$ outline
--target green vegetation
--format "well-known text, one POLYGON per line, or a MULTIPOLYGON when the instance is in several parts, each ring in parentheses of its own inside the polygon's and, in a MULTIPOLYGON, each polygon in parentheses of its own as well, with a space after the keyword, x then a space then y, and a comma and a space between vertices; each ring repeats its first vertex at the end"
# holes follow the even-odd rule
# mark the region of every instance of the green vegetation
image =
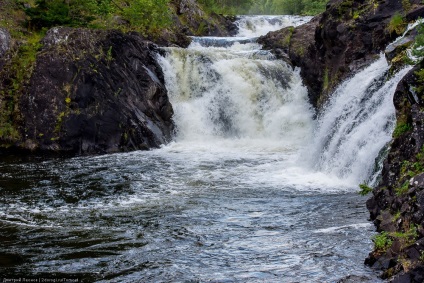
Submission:
POLYGON ((328 90, 329 86, 329 79, 328 68, 326 68, 324 73, 323 82, 323 90, 326 91, 328 90))
POLYGON ((372 240, 373 240, 374 244, 374 249, 379 252, 385 252, 391 246, 393 242, 389 236, 387 232, 384 231, 379 234, 375 235, 372 240))
POLYGON ((410 2, 410 0, 402 0, 402 5, 404 12, 407 12, 411 10, 412 6, 410 2))
MULTIPOLYGON (((0 17, 0 26, 12 27, 11 32, 16 31, 16 23, 20 25, 21 32, 38 31, 56 26, 84 27, 95 28, 115 28, 127 31, 132 30, 137 31, 147 36, 157 35, 159 31, 171 27, 172 12, 176 4, 170 0, 3 0, 0 12, 9 17, 0 17)), ((213 13, 229 15, 238 14, 303 14, 313 15, 324 11, 327 0, 205 0, 196 0, 207 13, 213 13)))
POLYGON ((403 121, 399 121, 397 124, 395 129, 393 133, 393 137, 396 138, 400 137, 402 135, 407 132, 412 130, 412 125, 411 125, 408 123, 403 121))
POLYGON ((19 93, 21 92, 25 84, 27 84, 32 73, 36 59, 36 55, 41 46, 40 41, 43 35, 43 34, 36 33, 28 37, 25 42, 21 45, 16 52, 16 54, 10 62, 4 68, 8 70, 7 73, 3 73, 6 79, 0 94, 0 139, 9 141, 13 141, 19 138, 19 134, 14 125, 14 121, 17 121, 19 115, 18 106, 19 93))
POLYGON ((404 31, 407 24, 403 16, 399 13, 395 13, 392 17, 389 23, 388 28, 389 32, 391 33, 395 32, 397 34, 402 34, 403 30, 404 31))
POLYGON ((398 187, 395 188, 395 192, 397 196, 399 196, 403 195, 407 193, 409 189, 409 182, 407 181, 405 181, 402 186, 398 187))
POLYGON ((420 94, 422 99, 423 99, 424 93, 424 69, 420 69, 415 73, 417 77, 417 80, 418 84, 415 88, 415 91, 419 94, 420 94))
POLYGON ((378 234, 373 237, 374 247, 375 251, 380 252, 386 252, 392 245, 394 241, 398 241, 401 245, 401 249, 404 249, 414 243, 418 237, 417 226, 411 224, 408 229, 403 232, 393 232, 387 233, 389 232, 384 231, 378 234))
POLYGON ((406 160, 402 162, 400 173, 401 174, 401 178, 404 177, 411 178, 419 174, 424 172, 424 146, 419 153, 415 156, 415 158, 414 162, 406 160))
POLYGON ((409 180, 415 176, 424 172, 424 146, 419 153, 413 158, 412 157, 411 161, 407 160, 403 161, 401 165, 400 171, 400 175, 398 183, 398 187, 395 188, 395 191, 398 196, 407 193, 409 189, 409 180))
POLYGON ((413 51, 413 55, 419 57, 424 57, 424 24, 422 23, 421 23, 418 28, 418 33, 415 39, 414 47, 413 51))
POLYGON ((264 0, 260 1, 250 0, 197 0, 206 10, 221 14, 287 14, 310 15, 315 15, 324 11, 328 0, 264 0))
POLYGON ((359 187, 361 189, 358 193, 363 196, 364 196, 370 193, 370 191, 371 193, 373 189, 365 184, 360 184, 359 187))
POLYGON ((89 27, 102 28, 119 27, 123 29, 127 29, 136 30, 144 34, 152 34, 159 29, 169 26, 170 22, 170 10, 168 6, 169 0, 130 0, 126 1, 120 0, 36 0, 35 5, 29 8, 23 8, 28 18, 28 26, 32 29, 38 30, 55 26, 89 27), (117 16, 121 21, 115 21, 117 16))

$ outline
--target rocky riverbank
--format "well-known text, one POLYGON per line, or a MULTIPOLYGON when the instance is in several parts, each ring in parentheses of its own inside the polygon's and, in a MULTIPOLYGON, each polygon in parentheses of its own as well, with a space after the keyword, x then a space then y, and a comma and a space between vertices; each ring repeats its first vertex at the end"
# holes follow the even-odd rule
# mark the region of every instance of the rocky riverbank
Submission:
POLYGON ((384 163, 382 175, 382 180, 377 188, 373 191, 373 195, 367 202, 371 217, 380 233, 375 240, 375 249, 367 258, 366 263, 375 268, 381 269, 383 278, 391 279, 392 282, 424 282, 424 150, 424 108, 422 88, 422 80, 419 75, 419 70, 423 70, 424 65, 422 62, 409 72, 400 83, 396 91, 394 99, 397 115, 397 124, 387 158, 384 163))

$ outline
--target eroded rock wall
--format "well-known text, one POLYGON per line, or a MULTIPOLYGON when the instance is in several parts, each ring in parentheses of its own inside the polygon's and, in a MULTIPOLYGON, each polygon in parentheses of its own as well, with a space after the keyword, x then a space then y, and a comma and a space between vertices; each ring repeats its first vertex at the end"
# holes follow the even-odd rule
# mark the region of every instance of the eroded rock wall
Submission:
POLYGON ((21 139, 13 145, 19 149, 27 149, 32 151, 69 152, 80 154, 102 153, 153 148, 170 141, 173 129, 172 115, 173 111, 168 99, 161 70, 155 59, 158 50, 154 44, 144 40, 137 34, 124 34, 118 31, 111 31, 65 28, 52 28, 42 41, 43 46, 36 59, 36 63, 28 84, 24 89, 19 99, 18 108, 20 115, 20 127, 21 139))
POLYGON ((398 34, 389 30, 388 25, 393 15, 397 12, 403 14, 410 20, 415 19, 423 15, 421 1, 411 0, 409 10, 405 11, 401 1, 397 0, 331 0, 323 14, 313 19, 309 24, 295 28, 291 27, 272 33, 260 38, 260 43, 264 44, 264 49, 270 49, 283 58, 287 54, 292 64, 301 67, 301 74, 308 89, 311 103, 319 108, 326 100, 333 89, 344 79, 373 61, 379 53, 385 49, 386 45, 396 38, 398 34))

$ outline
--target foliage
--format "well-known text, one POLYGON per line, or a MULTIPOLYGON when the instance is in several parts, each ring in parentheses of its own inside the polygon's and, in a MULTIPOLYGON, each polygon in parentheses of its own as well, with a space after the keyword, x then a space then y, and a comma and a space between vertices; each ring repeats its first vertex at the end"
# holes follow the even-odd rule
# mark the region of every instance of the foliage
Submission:
POLYGON ((396 34, 400 34, 404 31, 406 26, 406 22, 404 18, 401 14, 397 12, 392 17, 389 23, 388 28, 389 32, 391 33, 395 32, 396 34))
POLYGON ((365 184, 360 184, 359 187, 361 190, 359 192, 360 195, 364 196, 370 193, 370 191, 371 193, 373 189, 365 184))
POLYGON ((411 244, 418 236, 417 228, 415 225, 411 225, 407 231, 403 232, 393 232, 392 235, 394 238, 403 239, 407 240, 406 244, 411 244))
POLYGON ((167 5, 170 0, 132 0, 130 5, 124 8, 123 9, 123 16, 133 27, 137 27, 144 34, 151 33, 170 24, 170 12, 167 5))
POLYGON ((395 188, 395 192, 397 196, 399 196, 403 195, 407 193, 409 189, 409 182, 407 181, 405 181, 402 186, 398 187, 395 188))
POLYGON ((402 6, 404 11, 407 12, 411 10, 412 6, 410 2, 410 0, 402 0, 402 6))
POLYGON ((255 0, 197 0, 202 5, 203 9, 209 12, 213 12, 219 14, 229 15, 242 14, 248 14, 251 6, 254 5, 255 0))
POLYGON ((393 137, 396 138, 400 137, 400 136, 409 131, 412 130, 412 126, 409 123, 400 121, 397 124, 395 129, 393 133, 393 137))
POLYGON ((252 0, 197 0, 207 10, 220 14, 287 14, 310 15, 315 15, 324 11, 328 0, 262 0, 258 1, 252 0))
POLYGON ((415 73, 417 77, 417 82, 419 83, 416 88, 416 91, 420 94, 424 94, 424 69, 420 69, 415 73))
POLYGON ((378 234, 373 237, 373 240, 376 252, 377 251, 384 252, 391 246, 393 242, 389 237, 388 233, 384 231, 379 234, 378 234))
POLYGON ((424 57, 424 25, 422 22, 417 29, 418 33, 415 39, 415 40, 412 53, 415 57, 424 57))
POLYGON ((26 14, 30 17, 29 24, 32 26, 39 29, 43 27, 49 28, 57 25, 78 26, 87 26, 89 22, 95 19, 94 15, 97 11, 97 2, 94 0, 74 0, 70 1, 56 0, 36 0, 36 5, 37 6, 25 9, 26 14))
POLYGON ((420 152, 412 159, 403 161, 401 165, 400 171, 400 175, 399 184, 403 184, 394 189, 397 195, 401 195, 407 193, 409 189, 409 180, 415 176, 424 172, 424 146, 423 146, 420 152))
POLYGON ((35 0, 35 7, 28 8, 24 9, 29 19, 28 23, 30 27, 37 29, 48 28, 60 25, 64 26, 83 27, 91 26, 100 27, 99 22, 103 22, 104 26, 113 15, 123 18, 122 24, 127 24, 126 28, 137 30, 144 34, 149 33, 154 33, 158 29, 170 25, 170 12, 168 6, 169 0, 131 0, 125 1, 121 0, 35 0))

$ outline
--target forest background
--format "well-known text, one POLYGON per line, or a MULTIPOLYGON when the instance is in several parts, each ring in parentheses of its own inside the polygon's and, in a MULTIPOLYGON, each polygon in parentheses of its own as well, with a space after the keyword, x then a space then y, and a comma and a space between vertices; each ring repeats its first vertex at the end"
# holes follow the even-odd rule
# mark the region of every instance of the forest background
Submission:
MULTIPOLYGON (((65 26, 99 28, 116 28, 116 22, 121 23, 120 29, 135 30, 145 34, 151 34, 161 29, 169 27, 172 23, 172 15, 177 14, 171 9, 177 5, 172 5, 173 0, 2 0, 3 7, 14 6, 10 11, 16 11, 16 6, 19 6, 21 11, 25 11, 27 28, 33 30, 47 29, 54 26, 65 26)), ((197 0, 203 11, 222 15, 263 14, 269 15, 280 14, 314 15, 324 11, 328 0, 197 0)), ((8 26, 0 22, 0 26, 8 26)))

